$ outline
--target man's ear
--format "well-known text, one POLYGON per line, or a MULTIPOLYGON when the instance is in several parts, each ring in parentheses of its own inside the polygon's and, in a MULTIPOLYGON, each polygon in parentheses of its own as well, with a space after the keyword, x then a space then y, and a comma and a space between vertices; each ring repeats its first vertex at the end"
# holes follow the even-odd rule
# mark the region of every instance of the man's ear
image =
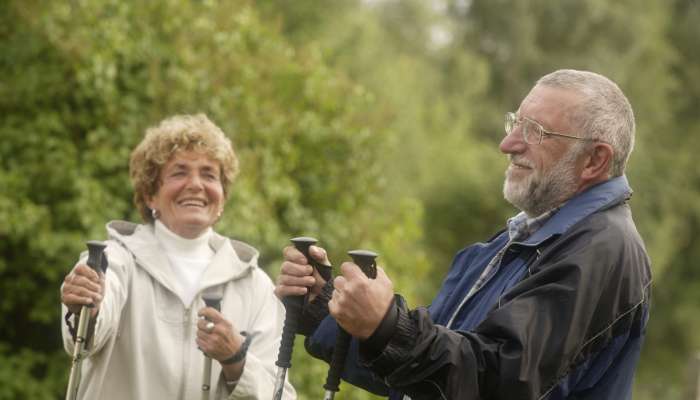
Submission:
POLYGON ((609 169, 613 159, 614 151, 611 145, 601 142, 595 142, 592 151, 590 151, 585 160, 581 174, 582 180, 586 182, 596 182, 609 179, 610 174, 609 169))

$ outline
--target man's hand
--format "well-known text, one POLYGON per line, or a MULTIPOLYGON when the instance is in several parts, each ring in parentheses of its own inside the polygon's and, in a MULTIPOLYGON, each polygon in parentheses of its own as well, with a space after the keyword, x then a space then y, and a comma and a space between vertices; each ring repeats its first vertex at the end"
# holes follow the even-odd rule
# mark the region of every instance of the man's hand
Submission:
POLYGON ((104 293, 105 282, 104 278, 104 274, 96 272, 91 268, 84 264, 78 264, 64 279, 64 283, 61 289, 61 302, 74 314, 79 315, 82 306, 94 303, 95 307, 91 309, 91 317, 95 317, 98 312, 104 293))
MULTIPOLYGON (((297 296, 304 295, 310 291, 309 301, 319 294, 326 282, 313 267, 310 266, 304 255, 293 246, 287 246, 283 251, 284 258, 274 291, 277 297, 281 299, 287 296, 297 296)), ((309 251, 310 255, 321 264, 330 265, 326 251, 322 248, 315 246, 310 246, 309 251)))
POLYGON ((369 338, 379 325, 384 317, 394 297, 393 284, 384 272, 382 268, 378 267, 376 279, 369 279, 355 263, 346 262, 341 265, 342 276, 335 277, 334 284, 334 291, 329 306, 329 310, 340 326, 353 336, 363 340, 369 338))

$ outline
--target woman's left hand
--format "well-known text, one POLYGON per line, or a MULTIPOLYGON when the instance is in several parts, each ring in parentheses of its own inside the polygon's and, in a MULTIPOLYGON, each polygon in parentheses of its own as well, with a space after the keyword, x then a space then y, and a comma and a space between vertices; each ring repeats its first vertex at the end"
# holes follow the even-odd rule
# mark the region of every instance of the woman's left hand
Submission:
POLYGON ((213 308, 206 307, 199 310, 198 315, 206 318, 198 320, 197 327, 198 327, 196 343, 202 351, 210 357, 219 361, 225 360, 231 357, 238 352, 245 338, 235 329, 231 323, 224 318, 222 314, 213 308), (211 329, 206 329, 208 324, 211 329), (210 324, 213 324, 213 328, 210 324))

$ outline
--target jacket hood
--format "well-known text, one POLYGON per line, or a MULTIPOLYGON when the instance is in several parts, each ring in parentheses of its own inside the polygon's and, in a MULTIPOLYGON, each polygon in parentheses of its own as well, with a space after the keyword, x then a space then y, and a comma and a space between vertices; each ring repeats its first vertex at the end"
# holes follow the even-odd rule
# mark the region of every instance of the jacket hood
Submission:
MULTIPOLYGON (((174 279, 173 271, 165 252, 154 235, 154 226, 150 224, 146 225, 123 221, 111 221, 106 226, 109 238, 118 242, 128 249, 134 256, 138 266, 145 270, 164 286, 175 293, 179 293, 178 286, 174 279)), ((227 238, 213 231, 209 244, 215 253, 211 262, 203 274, 199 286, 200 291, 212 286, 222 284, 230 280, 239 279, 251 273, 253 269, 257 268, 259 253, 255 248, 243 242, 227 238)))

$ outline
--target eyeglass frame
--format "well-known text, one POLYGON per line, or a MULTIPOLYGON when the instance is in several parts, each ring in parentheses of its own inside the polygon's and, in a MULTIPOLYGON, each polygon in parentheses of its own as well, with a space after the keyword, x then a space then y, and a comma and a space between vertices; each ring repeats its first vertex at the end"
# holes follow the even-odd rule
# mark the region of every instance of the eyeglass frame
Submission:
POLYGON ((519 116, 513 112, 507 112, 505 115, 505 130, 506 136, 511 134, 515 130, 518 125, 522 124, 523 120, 535 125, 539 130, 539 140, 535 142, 530 142, 527 140, 527 136, 523 131, 522 135, 523 141, 528 144, 541 144, 545 134, 547 135, 563 137, 572 139, 594 141, 600 141, 600 139, 580 137, 546 130, 540 123, 530 118, 519 116), (509 125, 511 125, 509 130, 509 125))

